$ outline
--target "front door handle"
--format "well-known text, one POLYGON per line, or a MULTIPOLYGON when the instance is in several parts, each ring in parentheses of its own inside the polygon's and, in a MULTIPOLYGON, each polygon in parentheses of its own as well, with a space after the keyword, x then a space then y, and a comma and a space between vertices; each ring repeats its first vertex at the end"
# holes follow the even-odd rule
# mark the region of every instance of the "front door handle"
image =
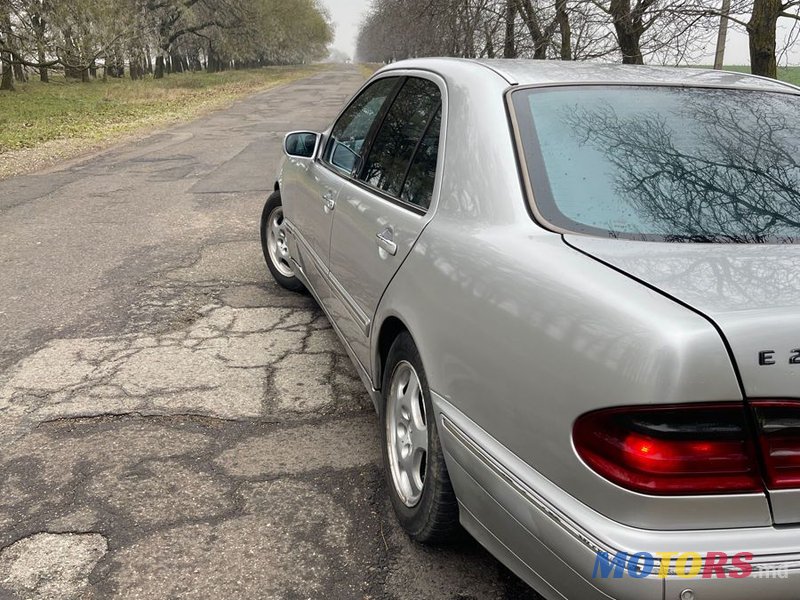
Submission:
POLYGON ((390 227, 386 227, 376 235, 377 245, 391 256, 396 255, 397 249, 397 245, 393 239, 393 232, 390 227))
POLYGON ((332 212, 335 208, 335 193, 331 190, 329 190, 322 195, 323 203, 324 201, 323 207, 326 213, 332 212))

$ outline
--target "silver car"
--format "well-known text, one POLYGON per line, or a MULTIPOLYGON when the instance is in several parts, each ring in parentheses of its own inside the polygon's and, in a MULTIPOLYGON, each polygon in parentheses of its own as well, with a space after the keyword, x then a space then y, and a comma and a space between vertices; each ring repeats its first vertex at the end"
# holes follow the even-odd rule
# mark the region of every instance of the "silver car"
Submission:
POLYGON ((463 528, 547 599, 797 600, 800 588, 800 245, 800 89, 780 82, 727 72, 551 62, 424 59, 395 63, 373 75, 324 133, 294 132, 285 137, 285 159, 260 223, 265 257, 276 280, 287 289, 311 291, 332 322, 375 404, 379 417, 389 494, 399 522, 419 542, 445 542, 463 528))

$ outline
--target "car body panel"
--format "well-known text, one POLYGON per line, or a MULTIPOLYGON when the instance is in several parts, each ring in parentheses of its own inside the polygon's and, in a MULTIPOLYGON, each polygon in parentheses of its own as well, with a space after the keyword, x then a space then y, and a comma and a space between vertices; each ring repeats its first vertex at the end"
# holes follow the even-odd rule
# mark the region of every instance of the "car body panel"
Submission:
MULTIPOLYGON (((437 174, 430 206, 425 212, 403 204, 385 196, 352 178, 345 177, 339 194, 331 238, 330 273, 336 289, 330 308, 332 314, 362 365, 371 365, 370 335, 374 316, 384 291, 413 246, 421 232, 436 212, 442 175, 441 169, 437 174), (379 245, 378 234, 388 236, 396 245, 396 252, 392 255, 379 245)), ((448 116, 447 89, 443 79, 427 71, 409 70, 393 70, 389 75, 423 78, 433 81, 439 88, 443 104, 442 125, 438 153, 439 164, 443 164, 446 144, 448 116)))
MULTIPOLYGON (((601 239, 572 235, 566 237, 571 245, 685 303, 705 315, 720 328, 731 350, 747 398, 796 398, 800 393, 800 362, 796 358, 800 352, 800 268, 800 245, 673 244, 601 239)), ((774 521, 781 524, 800 522, 800 490, 770 491, 774 521)))
POLYGON ((573 246, 676 298, 706 315, 721 327, 733 351, 747 396, 752 398, 791 397, 800 391, 800 364, 790 364, 790 350, 800 347, 800 313, 797 306, 800 301, 800 245, 676 244, 597 239, 586 236, 570 235, 566 239, 573 246), (775 365, 759 365, 760 351, 772 351, 775 365))
POLYGON ((534 466, 540 473, 600 513, 631 526, 670 529, 766 525, 772 521, 764 494, 745 494, 720 497, 666 497, 646 496, 625 490, 592 473, 571 448, 572 424, 579 414, 610 406, 741 400, 738 383, 722 340, 709 321, 610 268, 598 269, 598 263, 566 246, 558 235, 529 237, 530 222, 511 227, 465 229, 463 222, 446 219, 442 205, 439 216, 430 223, 385 294, 376 323, 389 314, 402 315, 410 330, 426 333, 416 338, 431 389, 454 403, 492 437, 503 440, 510 452, 534 466), (446 298, 447 310, 428 310, 446 298), (452 250, 465 237, 473 243, 452 250))
POLYGON ((333 214, 325 205, 326 198, 335 202, 342 186, 342 180, 320 164, 310 159, 290 158, 284 161, 280 183, 282 195, 292 199, 285 204, 284 210, 286 218, 300 235, 291 236, 290 247, 293 259, 301 265, 309 282, 320 296, 321 302, 326 303, 331 294, 330 286, 327 281, 327 273, 329 265, 330 239, 333 220, 333 214))
POLYGON ((405 259, 427 222, 426 216, 418 214, 384 199, 356 184, 348 181, 344 183, 337 205, 337 213, 333 228, 331 250, 331 275, 341 289, 331 304, 332 315, 339 323, 362 364, 368 365, 370 361, 370 332, 373 318, 382 295, 397 270, 405 259), (378 244, 378 234, 388 236, 396 245, 395 254, 391 254, 378 244))
POLYGON ((449 75, 472 65, 471 80, 488 78, 477 71, 474 66, 481 66, 495 73, 509 85, 558 85, 568 83, 586 84, 597 83, 617 83, 624 84, 641 83, 675 85, 697 85, 772 91, 798 90, 797 86, 773 79, 754 76, 733 71, 644 65, 625 65, 575 61, 535 61, 524 59, 482 59, 470 61, 450 58, 427 58, 402 61, 385 67, 379 73, 401 68, 422 68, 449 75))
MULTIPOLYGON (((775 527, 766 493, 667 497, 631 493, 599 476, 581 461, 570 440, 574 420, 587 411, 614 406, 742 401, 754 390, 784 394, 794 375, 776 367, 773 379, 752 375, 751 387, 740 386, 739 373, 749 379, 737 353, 749 356, 756 342, 790 343, 791 331, 771 336, 765 329, 788 323, 796 331, 792 299, 735 311, 721 301, 704 303, 670 292, 668 269, 637 267, 637 251, 610 250, 615 242, 556 233, 538 225, 531 215, 506 108, 506 93, 512 86, 590 83, 649 83, 784 90, 785 84, 739 74, 683 69, 578 65, 540 61, 470 61, 451 59, 416 59, 384 67, 375 77, 414 73, 434 74, 447 89, 446 118, 441 143, 434 204, 424 217, 375 196, 341 176, 328 267, 310 287, 342 339, 376 405, 380 401, 382 324, 397 319, 411 332, 425 366, 448 468, 460 504, 462 522, 478 540, 548 598, 622 598, 677 598, 687 579, 591 580, 595 551, 750 551, 764 564, 799 561, 798 526, 775 527), (403 220, 396 261, 382 256, 374 240, 379 226, 403 220), (765 337, 756 336, 754 322, 759 322, 765 337)), ((713 580, 696 582, 704 598, 746 599, 761 589, 777 600, 793 598, 785 581, 748 582, 739 587, 713 580)), ((309 245, 289 192, 284 192, 292 249, 309 245)), ((780 523, 791 523, 796 491, 772 498, 780 523)), ((797 274, 787 250, 786 261, 776 259, 789 279, 797 274)), ((300 257, 298 277, 308 282, 307 261, 300 257)), ((799 571, 792 571, 789 580, 796 583, 799 571)), ((773 248, 755 249, 766 257, 773 248)))
POLYGON ((796 598, 796 586, 800 576, 800 551, 797 544, 797 530, 793 528, 777 529, 770 526, 719 530, 676 531, 643 529, 626 526, 598 514, 538 475, 524 481, 517 476, 530 471, 530 466, 512 455, 444 398, 434 393, 433 398, 451 476, 463 509, 462 521, 469 531, 520 576, 547 598, 640 600, 674 598, 685 589, 702 590, 703 597, 748 600, 757 589, 769 600, 790 600, 796 598), (640 580, 617 578, 600 579, 591 577, 598 550, 613 556, 620 552, 631 554, 638 552, 725 552, 731 555, 744 551, 753 552, 755 569, 779 574, 773 579, 715 579, 668 577, 662 580, 654 575, 640 580), (739 586, 726 581, 747 582, 739 586))

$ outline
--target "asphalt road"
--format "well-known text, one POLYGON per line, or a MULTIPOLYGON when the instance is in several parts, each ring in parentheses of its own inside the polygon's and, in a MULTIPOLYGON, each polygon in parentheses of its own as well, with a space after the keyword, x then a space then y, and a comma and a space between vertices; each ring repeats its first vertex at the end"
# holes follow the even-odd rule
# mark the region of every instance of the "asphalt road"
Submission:
POLYGON ((474 542, 439 550, 413 545, 397 527, 385 496, 374 412, 330 325, 309 297, 281 291, 266 273, 258 238, 259 213, 273 183, 283 132, 298 128, 323 128, 363 79, 356 69, 343 67, 249 98, 203 119, 47 172, 0 181, 0 599, 136 598, 261 599, 533 599, 531 592, 474 542))

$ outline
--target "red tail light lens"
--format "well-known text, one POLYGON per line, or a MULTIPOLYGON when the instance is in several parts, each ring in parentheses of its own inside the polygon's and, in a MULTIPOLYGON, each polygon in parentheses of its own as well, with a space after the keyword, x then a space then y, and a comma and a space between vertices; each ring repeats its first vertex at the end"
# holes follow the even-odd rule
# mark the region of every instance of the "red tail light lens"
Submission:
POLYGON ((765 478, 769 489, 781 489, 800 488, 800 401, 760 400, 751 403, 755 410, 759 431, 759 439, 766 469, 765 478))
POLYGON ((753 492, 763 491, 754 445, 751 441, 744 406, 740 403, 617 408, 589 413, 576 420, 572 437, 578 454, 597 473, 625 488, 644 493, 658 495, 688 495, 753 492))

